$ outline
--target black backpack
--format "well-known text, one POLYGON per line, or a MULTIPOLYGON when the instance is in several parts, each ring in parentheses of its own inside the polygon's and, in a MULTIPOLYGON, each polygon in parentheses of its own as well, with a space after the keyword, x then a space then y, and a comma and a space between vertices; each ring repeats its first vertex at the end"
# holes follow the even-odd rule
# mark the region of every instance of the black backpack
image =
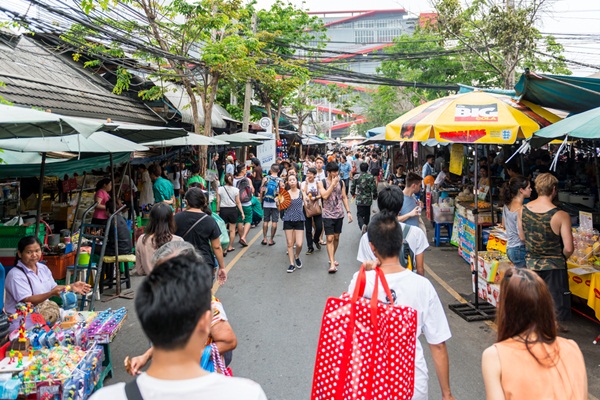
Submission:
POLYGON ((400 252, 400 264, 405 268, 410 269, 414 272, 416 272, 416 268, 414 264, 415 258, 414 253, 406 239, 410 230, 412 226, 405 224, 402 234, 403 240, 400 252))
POLYGON ((248 181, 248 178, 245 177, 243 178, 237 182, 236 186, 239 190, 240 202, 243 203, 251 202, 252 200, 252 189, 248 181))

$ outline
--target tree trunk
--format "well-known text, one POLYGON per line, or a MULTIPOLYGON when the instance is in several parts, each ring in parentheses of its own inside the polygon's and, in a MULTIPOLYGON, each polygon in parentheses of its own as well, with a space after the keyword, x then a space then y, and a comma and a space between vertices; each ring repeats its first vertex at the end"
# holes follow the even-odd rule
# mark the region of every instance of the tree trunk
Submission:
POLYGON ((280 118, 282 110, 283 102, 283 98, 278 100, 278 101, 275 118, 275 122, 274 126, 275 126, 276 139, 280 141, 280 135, 279 128, 280 118))

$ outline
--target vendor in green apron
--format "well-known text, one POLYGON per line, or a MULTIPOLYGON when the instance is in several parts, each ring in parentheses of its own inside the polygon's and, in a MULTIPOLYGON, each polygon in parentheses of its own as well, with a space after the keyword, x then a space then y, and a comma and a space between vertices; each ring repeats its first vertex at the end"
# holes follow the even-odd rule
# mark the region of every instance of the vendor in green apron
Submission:
POLYGON ((171 206, 172 209, 174 209, 175 199, 174 194, 174 190, 173 186, 169 180, 162 177, 161 174, 161 167, 153 163, 148 169, 149 174, 151 179, 153 183, 153 192, 154 196, 155 204, 161 203, 162 202, 171 206))

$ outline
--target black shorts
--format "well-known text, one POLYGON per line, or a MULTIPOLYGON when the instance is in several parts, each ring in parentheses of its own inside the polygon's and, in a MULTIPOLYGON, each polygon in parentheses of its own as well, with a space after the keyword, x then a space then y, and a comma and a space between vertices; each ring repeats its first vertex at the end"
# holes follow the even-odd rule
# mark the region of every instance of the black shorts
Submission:
POLYGON ((329 235, 340 234, 342 231, 342 229, 344 218, 333 219, 327 218, 323 218, 323 223, 325 235, 329 235))
POLYGON ((220 210, 219 215, 223 220, 225 223, 230 224, 235 224, 237 223, 239 210, 235 207, 221 207, 220 210))
POLYGON ((305 222, 303 221, 283 221, 283 229, 286 230, 304 230, 304 226, 305 222))

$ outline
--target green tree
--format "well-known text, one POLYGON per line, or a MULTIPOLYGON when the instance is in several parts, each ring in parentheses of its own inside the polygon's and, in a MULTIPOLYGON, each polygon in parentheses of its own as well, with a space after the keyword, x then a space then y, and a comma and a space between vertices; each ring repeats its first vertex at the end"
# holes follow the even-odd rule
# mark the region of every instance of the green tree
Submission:
MULTIPOLYGON (((140 92, 141 98, 154 100, 163 97, 165 82, 172 82, 182 86, 190 100, 195 133, 212 136, 211 114, 220 82, 244 79, 254 71, 256 59, 250 55, 261 55, 261 43, 239 22, 246 18, 247 8, 242 7, 241 0, 200 0, 193 3, 182 0, 163 1, 147 0, 81 0, 82 9, 91 15, 93 10, 92 26, 76 24, 66 33, 62 35, 63 39, 76 46, 79 52, 93 58, 85 66, 95 66, 102 60, 109 60, 122 65, 122 60, 129 55, 138 60, 150 63, 153 72, 149 76, 160 82, 157 86, 140 92), (120 18, 120 12, 134 9, 135 18, 120 18), (200 123, 198 108, 200 102, 204 116, 204 125, 200 123)), ((130 67, 119 66, 116 72, 118 79, 113 92, 118 94, 129 88, 131 78, 130 67)), ((201 167, 206 164, 206 147, 201 154, 201 167)))
POLYGON ((444 46, 456 40, 458 48, 468 50, 461 59, 471 65, 478 65, 484 77, 483 83, 493 83, 506 89, 513 89, 517 70, 527 67, 540 72, 548 72, 564 74, 570 74, 562 55, 563 48, 551 35, 543 36, 536 26, 542 14, 551 4, 553 0, 524 0, 520 1, 492 2, 484 0, 474 0, 468 7, 462 7, 460 0, 436 0, 434 5, 438 14, 437 22, 431 25, 432 29, 444 39, 444 46), (492 79, 492 74, 498 78, 492 79))

